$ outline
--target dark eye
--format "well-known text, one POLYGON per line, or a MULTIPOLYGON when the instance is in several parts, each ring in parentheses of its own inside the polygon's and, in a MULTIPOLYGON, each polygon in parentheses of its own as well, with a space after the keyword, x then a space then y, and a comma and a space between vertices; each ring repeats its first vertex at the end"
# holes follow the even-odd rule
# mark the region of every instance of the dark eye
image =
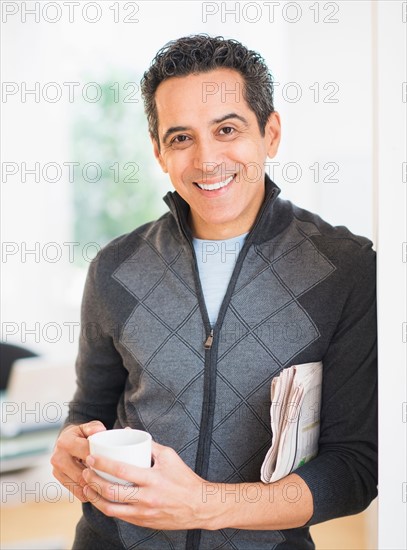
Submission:
POLYGON ((223 135, 229 135, 233 133, 234 132, 234 128, 225 126, 227 127, 220 128, 220 132, 223 132, 223 135))
POLYGON ((178 135, 173 138, 172 143, 180 143, 185 142, 188 138, 188 136, 184 135, 178 135))

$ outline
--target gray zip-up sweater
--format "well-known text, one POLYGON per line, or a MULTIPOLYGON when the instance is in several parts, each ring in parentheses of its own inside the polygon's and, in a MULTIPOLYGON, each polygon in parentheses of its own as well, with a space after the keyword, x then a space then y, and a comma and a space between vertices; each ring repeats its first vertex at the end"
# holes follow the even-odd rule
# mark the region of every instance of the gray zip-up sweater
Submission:
POLYGON ((344 227, 333 227, 319 217, 278 197, 280 189, 266 176, 266 199, 241 250, 212 334, 201 287, 187 217, 189 207, 176 192, 165 195, 170 212, 107 245, 90 265, 82 306, 82 327, 77 365, 78 386, 67 421, 76 424, 99 418, 108 428, 128 426, 149 431, 157 442, 173 447, 187 464, 205 479, 216 482, 260 482, 260 467, 272 440, 270 425, 270 383, 274 376, 290 365, 323 360, 321 427, 318 456, 295 471, 308 484, 314 499, 314 514, 306 527, 280 531, 255 531, 234 529, 189 531, 155 531, 106 517, 89 503, 83 505, 84 515, 78 527, 74 549, 141 548, 145 550, 184 549, 294 550, 314 548, 308 525, 362 511, 376 495, 377 464, 375 254, 368 239, 354 235, 344 227))

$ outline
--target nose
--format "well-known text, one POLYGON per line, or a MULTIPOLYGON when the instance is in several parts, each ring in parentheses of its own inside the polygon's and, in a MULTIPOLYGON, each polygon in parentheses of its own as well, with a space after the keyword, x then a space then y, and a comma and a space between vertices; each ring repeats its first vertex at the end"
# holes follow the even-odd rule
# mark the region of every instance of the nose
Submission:
POLYGON ((224 157, 222 147, 222 143, 207 138, 200 139, 196 142, 194 149, 194 168, 204 174, 216 176, 221 172, 222 164, 224 164, 224 157))

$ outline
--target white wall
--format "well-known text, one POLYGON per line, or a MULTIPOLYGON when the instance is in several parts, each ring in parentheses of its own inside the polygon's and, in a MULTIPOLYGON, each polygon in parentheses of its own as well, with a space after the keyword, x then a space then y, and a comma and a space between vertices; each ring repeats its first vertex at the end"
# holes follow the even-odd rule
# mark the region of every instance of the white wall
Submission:
POLYGON ((377 88, 374 99, 375 127, 374 162, 375 181, 377 185, 378 225, 378 266, 379 298, 378 311, 379 345, 380 430, 379 488, 379 548, 385 550, 402 550, 407 548, 406 506, 407 500, 407 462, 406 458, 407 398, 406 356, 407 326, 406 258, 407 228, 407 157, 406 114, 407 88, 407 2, 377 2, 374 6, 374 48, 377 62, 376 67, 377 88))

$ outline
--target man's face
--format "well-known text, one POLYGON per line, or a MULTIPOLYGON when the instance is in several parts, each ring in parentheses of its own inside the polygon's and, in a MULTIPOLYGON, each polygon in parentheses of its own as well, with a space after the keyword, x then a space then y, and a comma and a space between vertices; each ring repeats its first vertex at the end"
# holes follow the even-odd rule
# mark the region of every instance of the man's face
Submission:
POLYGON ((272 113, 266 126, 264 138, 260 132, 256 116, 243 97, 244 82, 239 72, 231 69, 217 69, 210 72, 167 79, 159 85, 155 96, 159 121, 158 128, 160 147, 154 141, 154 152, 164 172, 168 173, 175 189, 190 206, 190 222, 193 235, 199 238, 210 239, 230 238, 249 231, 255 219, 264 197, 264 163, 267 156, 274 157, 277 151, 280 138, 280 122, 278 113, 272 113))

